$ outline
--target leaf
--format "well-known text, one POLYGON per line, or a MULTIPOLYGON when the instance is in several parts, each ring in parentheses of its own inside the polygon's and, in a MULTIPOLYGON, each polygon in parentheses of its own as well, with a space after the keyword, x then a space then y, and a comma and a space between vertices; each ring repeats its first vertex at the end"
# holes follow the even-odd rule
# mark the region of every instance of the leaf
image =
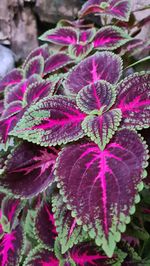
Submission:
POLYGON ((35 74, 42 75, 44 68, 44 60, 42 56, 40 55, 38 56, 37 56, 31 59, 27 64, 24 71, 25 71, 25 75, 27 79, 28 78, 32 75, 35 74))
POLYGON ((45 60, 50 56, 51 52, 49 50, 49 46, 46 44, 43 45, 38 47, 31 51, 31 52, 27 57, 24 63, 23 62, 23 67, 24 69, 29 61, 30 61, 35 57, 39 56, 39 55, 43 57, 44 61, 45 60))
POLYGON ((64 45, 68 46, 68 45, 77 43, 78 37, 77 31, 74 28, 70 27, 56 27, 55 29, 49 30, 42 35, 39 39, 43 41, 47 41, 55 44, 64 45))
POLYGON ((75 263, 75 265, 80 266, 88 265, 89 266, 97 265, 104 266, 109 265, 109 260, 110 260, 107 256, 103 255, 99 248, 95 245, 93 243, 85 242, 86 243, 82 243, 73 247, 69 253, 71 254, 69 254, 71 258, 75 263))
POLYGON ((95 115, 90 115, 86 117, 82 123, 82 127, 86 135, 92 139, 99 147, 102 151, 115 133, 120 123, 122 117, 120 109, 113 109, 111 110, 106 112, 102 114, 97 116, 95 115))
POLYGON ((52 55, 50 57, 49 56, 45 62, 44 69, 44 75, 45 75, 54 71, 58 70, 58 69, 63 67, 68 64, 72 63, 73 61, 67 54, 63 53, 59 53, 52 55))
POLYGON ((32 85, 28 86, 28 88, 25 94, 24 95, 24 100, 27 105, 30 105, 36 102, 45 97, 53 94, 55 88, 54 85, 55 84, 48 80, 41 80, 43 81, 33 83, 32 85))
POLYGON ((80 44, 84 44, 88 43, 92 41, 96 33, 96 31, 94 27, 92 28, 91 28, 84 30, 80 30, 79 33, 79 42, 80 44))
POLYGON ((106 15, 109 15, 117 19, 124 21, 128 21, 131 9, 131 5, 129 0, 111 0, 107 1, 99 0, 89 0, 83 5, 79 13, 79 17, 82 17, 89 14, 94 13, 98 13, 106 15))
POLYGON ((80 63, 72 69, 68 75, 64 84, 65 88, 72 94, 77 94, 83 87, 93 83, 99 80, 105 80, 112 84, 115 84, 119 79, 122 72, 122 61, 120 57, 110 52, 98 52, 93 55, 85 59, 80 63))
POLYGON ((123 122, 122 122, 124 126, 136 129, 140 129, 144 128, 149 127, 150 123, 150 72, 140 72, 129 76, 119 83, 117 87, 118 93, 118 97, 116 103, 115 108, 120 108, 122 112, 123 122))
POLYGON ((4 90, 7 86, 11 86, 11 87, 15 85, 20 82, 23 78, 23 72, 22 70, 18 68, 19 69, 14 69, 6 75, 5 76, 1 81, 0 79, 0 92, 3 92, 4 90))
POLYGON ((55 221, 56 229, 58 233, 58 237, 61 245, 61 253, 64 254, 69 249, 73 247, 73 245, 83 241, 88 238, 82 227, 77 224, 76 219, 71 216, 71 211, 67 209, 65 203, 63 203, 62 198, 59 194, 55 194, 52 199, 52 203, 55 221))
POLYGON ((103 112, 109 110, 112 105, 114 104, 116 97, 116 90, 114 86, 113 86, 109 83, 105 81, 98 81, 94 83, 87 86, 80 90, 76 98, 76 101, 78 106, 81 110, 83 112, 87 114, 91 114, 94 110, 103 110, 103 112))
POLYGON ((1 118, 1 119, 0 121, 7 118, 11 117, 16 114, 22 110, 22 105, 21 101, 16 101, 14 102, 13 102, 6 106, 8 107, 3 111, 1 118))
POLYGON ((56 95, 58 96, 49 97, 45 98, 29 108, 21 120, 20 120, 15 128, 10 134, 14 135, 40 145, 45 146, 56 145, 76 140, 83 137, 84 135, 83 131, 81 127, 81 123, 85 116, 76 106, 74 101, 63 96, 56 95))
POLYGON ((4 101, 5 103, 5 107, 7 107, 7 105, 15 101, 22 101, 23 99, 24 94, 27 89, 28 86, 36 82, 38 82, 42 79, 41 78, 39 75, 35 74, 31 76, 27 79, 22 80, 19 84, 15 85, 13 88, 9 88, 9 86, 7 90, 5 90, 5 97, 4 101))
POLYGON ((19 265, 19 261, 21 260, 22 250, 24 246, 24 240, 23 231, 20 225, 19 224, 16 228, 9 233, 7 233, 4 235, 0 244, 0 265, 3 266, 10 266, 19 265))
POLYGON ((41 243, 45 245, 49 248, 53 248, 56 236, 57 236, 57 234, 55 226, 54 216, 52 212, 52 207, 49 203, 43 202, 42 206, 40 208, 37 213, 35 220, 35 232, 38 239, 41 243))
POLYGON ((69 54, 71 57, 72 58, 77 60, 75 61, 79 61, 84 58, 91 52, 93 48, 93 44, 91 43, 87 43, 89 44, 82 45, 80 44, 70 45, 68 49, 69 54))
POLYGON ((99 30, 97 32, 94 38, 93 43, 95 48, 100 50, 113 50, 121 46, 130 40, 131 40, 131 38, 125 31, 125 30, 115 26, 105 26, 107 27, 103 27, 99 30))
POLYGON ((31 250, 26 259, 23 265, 24 266, 58 266, 60 265, 58 260, 55 256, 54 252, 49 250, 44 247, 40 245, 31 250))
POLYGON ((55 160, 57 156, 57 150, 50 148, 40 148, 37 146, 27 142, 23 142, 15 148, 11 155, 6 162, 4 175, 2 179, 0 179, 0 186, 5 190, 10 192, 14 195, 18 197, 29 198, 34 196, 45 190, 48 186, 52 184, 53 180, 53 172, 54 168, 55 160))
POLYGON ((102 246, 102 248, 109 257, 111 257, 114 251, 116 244, 120 239, 120 233, 125 231, 126 227, 126 224, 130 222, 130 214, 134 214, 135 208, 134 206, 140 199, 137 191, 142 189, 142 178, 145 177, 145 173, 143 169, 147 166, 146 160, 148 159, 146 148, 141 139, 136 132, 126 129, 119 130, 114 138, 102 152, 94 142, 84 142, 72 144, 63 149, 58 158, 56 165, 56 180, 68 208, 72 210, 72 216, 76 218, 78 224, 82 224, 85 231, 88 231, 90 237, 95 239, 97 245, 102 246))
POLYGON ((4 232, 6 227, 6 229, 8 228, 8 231, 5 232, 10 232, 9 230, 12 229, 16 222, 17 217, 21 209, 24 205, 20 200, 21 199, 15 199, 10 196, 6 196, 3 200, 1 205, 2 213, 2 217, 1 222, 5 221, 5 224, 3 224, 4 232))
POLYGON ((0 117, 1 119, 1 115, 4 109, 4 100, 2 98, 0 101, 0 117))

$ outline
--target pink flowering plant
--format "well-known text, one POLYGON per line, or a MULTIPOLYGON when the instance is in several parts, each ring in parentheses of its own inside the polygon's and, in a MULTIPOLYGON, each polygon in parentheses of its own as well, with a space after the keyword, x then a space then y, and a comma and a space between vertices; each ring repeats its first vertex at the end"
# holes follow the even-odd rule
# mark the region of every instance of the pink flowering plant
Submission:
POLYGON ((78 19, 74 21, 61 20, 56 27, 44 33, 39 39, 47 43, 31 52, 21 67, 13 70, 0 81, 0 197, 1 204, 0 213, 0 266, 60 266, 124 265, 150 265, 150 257, 147 251, 150 246, 150 240, 148 226, 150 219, 150 208, 149 180, 146 171, 148 164, 148 146, 139 131, 150 127, 150 72, 142 71, 127 75, 124 66, 124 61, 121 57, 133 44, 135 48, 136 41, 126 29, 131 10, 129 0, 88 0, 81 8, 78 19), (92 24, 87 23, 86 17, 90 14, 101 16, 102 25, 98 28, 92 24), (115 26, 121 22, 124 26, 115 26))

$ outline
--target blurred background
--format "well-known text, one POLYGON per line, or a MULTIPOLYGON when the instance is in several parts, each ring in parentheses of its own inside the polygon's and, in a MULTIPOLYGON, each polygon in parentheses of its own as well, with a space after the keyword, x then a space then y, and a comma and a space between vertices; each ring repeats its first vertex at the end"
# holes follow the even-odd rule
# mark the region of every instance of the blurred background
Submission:
MULTIPOLYGON (((54 27, 58 21, 63 18, 72 20, 77 18, 77 14, 82 4, 86 1, 82 0, 0 0, 0 68, 0 77, 4 76, 8 71, 12 69, 15 64, 20 64, 29 53, 29 52, 35 48, 39 45, 38 40, 38 36, 47 30, 54 27)), ((143 27, 137 27, 137 31, 136 33, 137 37, 147 42, 150 38, 150 9, 146 8, 150 5, 150 0, 131 0, 132 4, 132 14, 130 24, 141 22, 143 27)), ((95 22, 96 18, 89 18, 95 22)), ((97 22, 98 25, 98 19, 97 22)))

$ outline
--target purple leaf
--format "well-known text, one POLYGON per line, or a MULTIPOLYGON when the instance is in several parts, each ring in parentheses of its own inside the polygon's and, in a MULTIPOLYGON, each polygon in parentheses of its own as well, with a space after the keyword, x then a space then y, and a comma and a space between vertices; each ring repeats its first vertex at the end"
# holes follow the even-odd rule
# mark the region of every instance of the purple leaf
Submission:
POLYGON ((68 46, 68 45, 77 43, 78 39, 78 35, 76 30, 74 28, 70 27, 57 27, 57 28, 50 30, 44 33, 39 39, 43 41, 47 41, 56 44, 68 46))
POLYGON ((131 40, 131 37, 122 29, 118 27, 114 26, 105 26, 107 27, 103 27, 99 30, 98 31, 95 36, 93 42, 95 48, 103 50, 113 50, 121 46, 130 40, 131 40))
POLYGON ((81 123, 85 116, 76 106, 74 101, 63 96, 56 95, 58 96, 47 97, 29 108, 22 118, 18 123, 16 127, 10 134, 17 136, 37 144, 44 146, 56 145, 73 141, 83 137, 84 133, 81 127, 81 123))
POLYGON ((90 115, 86 117, 82 123, 82 127, 86 135, 92 139, 99 147, 102 151, 103 150, 110 140, 116 131, 120 123, 122 117, 120 109, 113 109, 111 110, 101 114, 95 115, 90 115))
POLYGON ((38 82, 42 79, 41 78, 39 75, 35 74, 33 75, 27 79, 23 80, 18 84, 12 88, 8 88, 5 92, 5 106, 6 106, 10 103, 16 101, 22 101, 23 99, 24 94, 27 89, 28 86, 36 82, 38 82))
POLYGON ((77 224, 76 219, 71 216, 71 211, 66 208, 66 204, 63 202, 62 198, 63 197, 58 194, 56 194, 53 196, 52 203, 56 227, 57 233, 58 231, 58 236, 61 246, 61 253, 64 254, 68 249, 72 248, 73 245, 83 241, 86 239, 87 239, 87 235, 84 231, 82 227, 77 224))
POLYGON ((63 53, 59 53, 52 55, 50 57, 49 56, 45 62, 44 69, 44 75, 45 75, 59 69, 60 68, 61 68, 66 65, 72 63, 73 61, 67 54, 63 53))
POLYGON ((16 228, 9 233, 7 233, 4 235, 0 244, 0 265, 3 266, 10 266, 19 265, 19 261, 21 260, 21 255, 23 250, 24 242, 23 230, 22 230, 21 226, 17 226, 16 228))
POLYGON ((36 48, 35 50, 31 51, 31 52, 26 59, 23 65, 23 68, 25 68, 28 62, 33 59, 33 58, 38 56, 41 55, 45 61, 50 55, 50 53, 49 48, 47 44, 45 44, 41 46, 36 48))
POLYGON ((2 100, 4 99, 0 100, 0 118, 2 113, 3 113, 4 107, 4 100, 2 100))
POLYGON ((26 105, 31 105, 31 104, 36 102, 45 97, 49 95, 52 95, 54 93, 54 89, 55 89, 54 83, 50 82, 52 81, 46 80, 44 80, 37 83, 34 83, 28 87, 28 88, 24 96, 24 101, 28 104, 26 105))
POLYGON ((65 83, 64 84, 66 88, 70 93, 77 94, 83 87, 93 83, 99 80, 105 80, 111 83, 112 84, 116 83, 119 79, 122 72, 122 61, 120 57, 110 52, 97 52, 97 53, 85 59, 70 71, 67 78, 65 83))
POLYGON ((16 101, 11 103, 7 106, 6 110, 5 108, 2 114, 1 119, 0 121, 7 118, 11 117, 15 114, 16 114, 22 110, 22 102, 20 101, 16 101))
POLYGON ((87 142, 87 141, 70 145, 63 149, 58 158, 56 170, 56 179, 60 188, 60 191, 66 203, 72 211, 72 215, 77 218, 77 223, 83 224, 84 230, 88 231, 90 237, 95 239, 97 245, 101 245, 106 254, 111 257, 114 251, 116 244, 116 242, 120 240, 120 233, 125 231, 126 225, 130 220, 130 214, 134 213, 135 209, 134 204, 140 201, 139 200, 138 190, 142 190, 142 179, 145 175, 144 169, 147 165, 147 152, 146 148, 143 144, 141 139, 136 132, 126 129, 121 129, 115 136, 111 142, 104 151, 101 151, 97 145, 93 142, 87 142))
POLYGON ((10 72, 1 80, 0 81, 0 92, 3 92, 4 90, 7 86, 11 86, 11 87, 15 85, 20 82, 23 78, 23 72, 22 70, 18 68, 19 69, 14 69, 10 72))
POLYGON ((130 10, 131 9, 130 2, 129 0, 111 0, 107 1, 99 0, 88 0, 82 7, 82 8, 79 13, 79 16, 82 17, 89 14, 94 13, 100 13, 106 15, 110 15, 113 17, 123 21, 127 21, 129 20, 130 10))
POLYGON ((85 44, 92 41, 96 33, 96 32, 95 28, 91 28, 86 30, 81 30, 79 34, 79 43, 81 44, 85 44))
MULTIPOLYGON (((93 266, 106 266, 111 264, 109 263, 114 263, 113 262, 113 258, 109 259, 106 255, 102 255, 102 253, 98 247, 92 243, 85 242, 73 247, 70 251, 70 256, 75 263, 76 266, 86 266, 84 265, 93 266)), ((110 265, 114 265, 112 264, 110 265)))
POLYGON ((30 252, 28 256, 25 261, 23 266, 60 266, 59 261, 56 257, 54 252, 47 249, 45 248, 40 245, 38 246, 32 250, 30 252))
MULTIPOLYGON (((9 224, 9 225, 10 230, 15 223, 16 221, 16 219, 22 207, 22 205, 20 199, 16 199, 9 196, 7 196, 3 199, 2 203, 1 208, 2 206, 2 217, 3 215, 9 224)), ((6 225, 7 224, 4 224, 4 230, 6 225)))
POLYGON ((142 72, 140 73, 136 73, 132 75, 129 76, 119 83, 117 87, 118 92, 118 96, 115 108, 120 108, 122 112, 123 121, 123 125, 127 126, 132 128, 141 129, 150 125, 150 72, 146 73, 142 72))
POLYGON ((98 81, 98 82, 91 84, 85 87, 81 90, 79 92, 76 98, 76 101, 78 106, 84 113, 89 114, 95 110, 103 110, 103 112, 104 112, 110 109, 110 107, 114 104, 116 97, 116 89, 109 83, 105 81, 98 81))
POLYGON ((54 216, 52 212, 52 208, 50 204, 45 202, 44 202, 39 210, 38 209, 37 215, 35 219, 35 232, 38 239, 44 244, 48 246, 48 248, 53 248, 55 240, 55 239, 57 236, 57 234, 54 222, 54 216))
POLYGON ((91 52, 93 48, 93 44, 91 43, 87 43, 89 44, 82 45, 80 44, 70 45, 68 50, 69 54, 71 57, 72 58, 77 60, 78 61, 79 61, 84 58, 91 52))
POLYGON ((44 60, 42 56, 40 55, 38 56, 37 56, 31 59, 26 65, 25 70, 25 74, 26 78, 29 78, 31 75, 36 74, 41 75, 43 74, 44 66, 44 60))
POLYGON ((16 147, 12 153, 12 156, 8 158, 6 163, 4 175, 2 180, 0 180, 0 185, 6 190, 10 192, 15 195, 26 198, 32 197, 44 190, 53 182, 53 172, 54 168, 55 160, 57 156, 57 150, 50 148, 40 148, 37 146, 30 143, 24 142, 17 147, 16 147))

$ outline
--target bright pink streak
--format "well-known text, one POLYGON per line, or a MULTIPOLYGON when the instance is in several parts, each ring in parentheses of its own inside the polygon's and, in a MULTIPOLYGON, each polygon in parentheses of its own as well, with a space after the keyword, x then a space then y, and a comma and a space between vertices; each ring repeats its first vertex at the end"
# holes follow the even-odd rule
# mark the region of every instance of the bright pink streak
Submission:
POLYGON ((76 225, 76 219, 74 219, 74 220, 69 231, 69 238, 71 236, 76 225))
POLYGON ((94 266, 98 265, 96 261, 97 260, 104 259, 108 259, 108 257, 106 256, 102 256, 98 254, 96 255, 88 255, 86 252, 79 257, 79 254, 76 252, 75 254, 71 254, 71 256, 75 263, 76 263, 81 266, 84 266, 85 264, 86 263, 90 263, 90 265, 96 265, 94 266), (95 264, 94 262, 95 259, 95 264))
POLYGON ((0 246, 1 248, 3 247, 2 251, 0 253, 2 256, 2 262, 1 266, 6 266, 8 261, 8 254, 9 250, 12 250, 14 253, 14 247, 12 243, 15 239, 14 235, 15 231, 12 233, 5 234, 5 236, 4 236, 0 246))

